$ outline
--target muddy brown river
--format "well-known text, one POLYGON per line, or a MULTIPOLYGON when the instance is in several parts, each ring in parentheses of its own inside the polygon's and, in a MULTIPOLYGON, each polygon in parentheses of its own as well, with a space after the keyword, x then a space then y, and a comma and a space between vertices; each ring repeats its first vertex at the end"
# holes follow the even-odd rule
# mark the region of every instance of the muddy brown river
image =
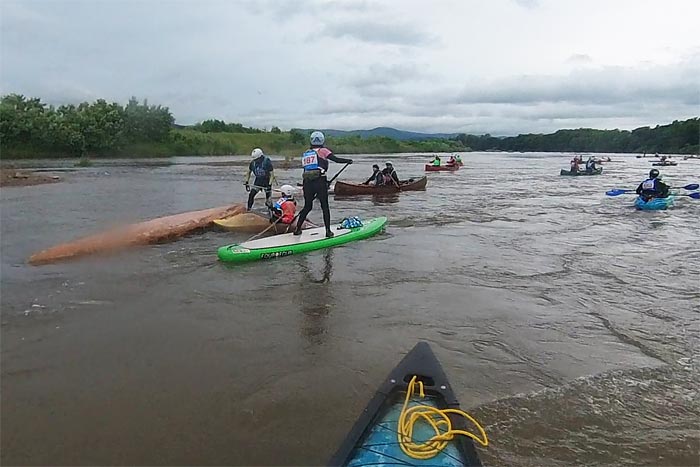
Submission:
MULTIPOLYGON (((175 242, 136 248, 123 253, 37 267, 25 264, 31 252, 121 223, 244 201, 242 167, 206 164, 230 159, 184 158, 144 161, 104 161, 94 167, 72 170, 69 164, 38 162, 65 179, 60 183, 0 190, 2 344, 1 464, 6 465, 320 465, 328 460, 384 377, 419 339, 430 342, 463 406, 483 423, 492 445, 478 450, 485 464, 517 466, 622 465, 697 466, 700 453, 699 351, 700 347, 700 201, 678 196, 674 207, 664 212, 635 212, 631 196, 605 197, 609 188, 635 188, 651 168, 649 160, 614 154, 600 177, 560 177, 572 154, 466 153, 464 168, 456 173, 429 173, 427 190, 386 197, 331 198, 332 217, 386 215, 390 219, 384 234, 325 251, 236 266, 217 262, 216 248, 250 236, 215 230, 190 235, 175 242)), ((362 155, 340 177, 357 181, 370 176, 372 162, 391 159, 401 177, 421 176, 426 158, 415 155, 362 155)), ((678 186, 700 181, 700 161, 690 160, 662 169, 663 178, 678 186)), ((298 169, 277 171, 279 180, 294 183, 301 178, 298 169)), ((316 205, 309 219, 322 220, 316 205)))

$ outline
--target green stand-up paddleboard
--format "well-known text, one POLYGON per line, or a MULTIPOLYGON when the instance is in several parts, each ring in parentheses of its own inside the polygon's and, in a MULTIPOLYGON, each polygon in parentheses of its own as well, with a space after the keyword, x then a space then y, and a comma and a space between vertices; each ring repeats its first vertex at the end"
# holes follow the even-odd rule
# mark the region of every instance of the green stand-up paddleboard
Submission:
POLYGON ((295 237, 292 233, 278 235, 271 237, 225 246, 218 249, 218 259, 225 262, 244 262, 295 255, 315 250, 337 246, 346 243, 371 237, 381 231, 387 222, 386 216, 363 221, 363 226, 348 229, 344 228, 341 229, 339 224, 332 227, 334 238, 325 238, 325 227, 303 230, 301 235, 295 237))

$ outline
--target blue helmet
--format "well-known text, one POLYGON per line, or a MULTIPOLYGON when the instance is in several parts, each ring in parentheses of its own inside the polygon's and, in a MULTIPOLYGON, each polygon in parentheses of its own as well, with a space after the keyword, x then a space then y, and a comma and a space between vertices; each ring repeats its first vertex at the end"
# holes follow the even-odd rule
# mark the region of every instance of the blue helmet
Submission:
POLYGON ((318 146, 322 146, 325 142, 325 137, 323 133, 319 131, 315 131, 311 133, 310 137, 310 141, 311 145, 318 146))

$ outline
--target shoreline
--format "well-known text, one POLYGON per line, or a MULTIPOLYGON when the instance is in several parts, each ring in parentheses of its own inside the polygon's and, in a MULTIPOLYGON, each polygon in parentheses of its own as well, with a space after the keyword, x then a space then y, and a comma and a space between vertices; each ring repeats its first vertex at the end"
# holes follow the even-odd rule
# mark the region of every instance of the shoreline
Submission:
POLYGON ((0 187, 11 187, 32 186, 44 184, 57 183, 63 180, 58 176, 43 175, 32 170, 8 168, 0 168, 0 187))

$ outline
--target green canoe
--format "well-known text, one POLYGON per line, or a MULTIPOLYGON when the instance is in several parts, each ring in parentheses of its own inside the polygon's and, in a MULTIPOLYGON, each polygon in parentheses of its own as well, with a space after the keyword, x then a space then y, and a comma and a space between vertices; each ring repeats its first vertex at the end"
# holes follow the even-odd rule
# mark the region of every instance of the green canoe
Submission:
POLYGON ((325 238, 325 227, 304 230, 301 235, 295 237, 292 233, 275 236, 221 247, 218 250, 218 259, 225 262, 244 262, 288 256, 336 246, 353 241, 365 239, 374 235, 381 231, 387 222, 387 217, 378 217, 364 222, 362 227, 346 229, 341 229, 339 224, 332 227, 335 236, 331 238, 325 238))
POLYGON ((560 171, 560 175, 563 176, 584 176, 599 175, 603 172, 603 168, 601 167, 593 171, 579 170, 578 172, 574 172, 567 170, 561 169, 560 171))

